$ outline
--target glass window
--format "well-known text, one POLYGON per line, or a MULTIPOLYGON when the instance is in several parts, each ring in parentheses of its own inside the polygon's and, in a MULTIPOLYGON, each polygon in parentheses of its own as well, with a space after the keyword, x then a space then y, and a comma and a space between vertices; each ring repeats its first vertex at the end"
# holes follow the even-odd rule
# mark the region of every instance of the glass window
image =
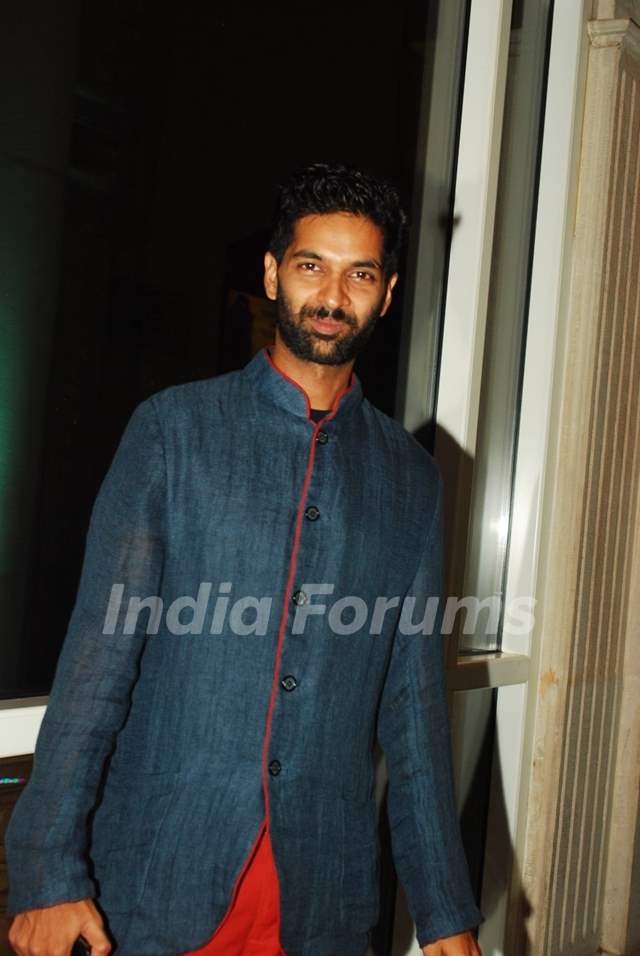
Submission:
POLYGON ((511 510, 511 495, 518 427, 519 399, 524 358, 531 263, 551 18, 551 1, 524 0, 513 7, 488 307, 476 451, 474 466, 464 593, 487 601, 486 609, 463 625, 458 646, 461 654, 499 650, 511 510))

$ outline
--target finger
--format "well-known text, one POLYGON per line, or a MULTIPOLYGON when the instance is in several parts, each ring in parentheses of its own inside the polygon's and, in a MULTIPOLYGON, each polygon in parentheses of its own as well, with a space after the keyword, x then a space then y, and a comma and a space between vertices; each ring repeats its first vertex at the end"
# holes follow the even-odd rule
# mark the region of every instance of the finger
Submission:
POLYGON ((102 920, 97 916, 82 926, 82 935, 90 948, 91 956, 107 956, 111 951, 111 945, 103 927, 102 920))
POLYGON ((26 945, 27 941, 25 932, 24 919, 21 915, 16 915, 11 924, 8 935, 8 940, 16 956, 27 956, 26 945))

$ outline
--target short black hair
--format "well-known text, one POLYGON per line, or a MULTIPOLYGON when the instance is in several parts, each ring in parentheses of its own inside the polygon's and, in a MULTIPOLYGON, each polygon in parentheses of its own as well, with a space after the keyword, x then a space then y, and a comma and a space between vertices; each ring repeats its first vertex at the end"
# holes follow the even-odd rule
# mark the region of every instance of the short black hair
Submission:
POLYGON ((307 215, 346 212, 366 217, 382 230, 384 238, 383 272, 387 278, 396 271, 407 219, 402 207, 398 189, 389 182, 375 178, 362 170, 341 164, 313 163, 298 170, 278 188, 278 197, 269 245, 269 249, 279 264, 292 240, 297 220, 307 215))

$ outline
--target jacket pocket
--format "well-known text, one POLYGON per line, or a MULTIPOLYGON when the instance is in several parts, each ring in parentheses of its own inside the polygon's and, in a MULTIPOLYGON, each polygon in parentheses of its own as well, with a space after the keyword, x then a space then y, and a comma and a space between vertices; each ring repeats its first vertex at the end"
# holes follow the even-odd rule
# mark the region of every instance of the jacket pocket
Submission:
POLYGON ((171 804, 177 778, 176 772, 149 774, 135 772, 131 775, 110 773, 104 790, 103 797, 92 818, 90 854, 94 867, 94 876, 97 887, 97 899, 107 914, 129 914, 136 908, 143 894, 153 854, 162 829, 163 823, 171 804))
POLYGON ((378 887, 379 869, 377 826, 377 806, 374 798, 356 799, 343 794, 341 802, 343 821, 343 854, 342 905, 345 924, 357 930, 367 930, 377 922, 379 905, 379 891, 378 887))

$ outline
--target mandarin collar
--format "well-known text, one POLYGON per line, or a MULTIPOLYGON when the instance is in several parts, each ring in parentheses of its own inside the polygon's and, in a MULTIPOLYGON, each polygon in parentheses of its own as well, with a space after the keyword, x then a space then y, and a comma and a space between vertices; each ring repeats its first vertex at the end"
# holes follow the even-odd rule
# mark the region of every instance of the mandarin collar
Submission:
MULTIPOLYGON (((308 396, 301 386, 275 366, 268 346, 263 346, 244 368, 243 372, 249 377, 264 396, 283 409, 312 422, 308 396)), ((362 386, 359 378, 352 369, 349 385, 336 398, 330 411, 322 421, 333 419, 339 420, 357 408, 362 400, 363 395, 362 386)))

